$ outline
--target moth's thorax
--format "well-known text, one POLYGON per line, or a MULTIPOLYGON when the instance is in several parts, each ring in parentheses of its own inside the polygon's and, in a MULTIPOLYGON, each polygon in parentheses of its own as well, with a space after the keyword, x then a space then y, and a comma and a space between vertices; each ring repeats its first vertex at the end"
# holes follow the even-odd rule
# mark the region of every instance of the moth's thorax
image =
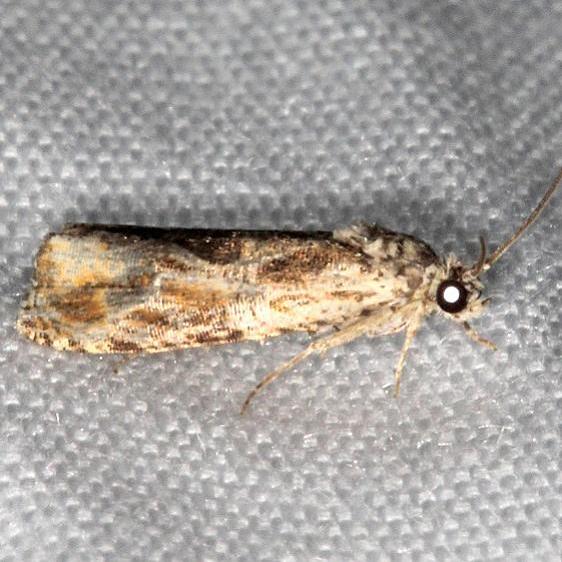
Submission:
POLYGON ((427 291, 428 286, 435 276, 440 265, 440 259, 432 249, 425 243, 409 235, 391 231, 375 225, 359 224, 334 231, 334 239, 348 248, 359 250, 359 254, 367 259, 368 267, 364 274, 368 278, 378 298, 387 302, 407 302, 421 298, 427 291))

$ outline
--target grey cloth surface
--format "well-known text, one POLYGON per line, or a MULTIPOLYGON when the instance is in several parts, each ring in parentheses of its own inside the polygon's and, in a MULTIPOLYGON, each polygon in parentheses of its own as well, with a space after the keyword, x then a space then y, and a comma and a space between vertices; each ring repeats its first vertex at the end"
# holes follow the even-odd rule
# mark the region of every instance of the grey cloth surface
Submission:
POLYGON ((478 233, 484 233, 492 249, 511 234, 538 200, 560 166, 562 151, 562 10, 560 2, 345 1, 341 0, 159 1, 2 1, 0 24, 0 298, 2 302, 0 364, 0 560, 246 560, 250 561, 377 560, 559 560, 562 510, 560 465, 561 389, 562 198, 560 193, 538 224, 484 278, 493 303, 474 325, 500 347, 495 354, 471 342, 457 326, 437 317, 428 321, 410 352, 398 401, 388 393, 403 336, 360 340, 303 363, 260 396, 244 419, 237 412, 248 390, 270 370, 302 349, 311 338, 302 333, 268 341, 133 358, 114 373, 115 359, 67 354, 33 345, 14 332, 15 314, 30 278, 33 257, 44 234, 69 221, 226 228, 329 229, 363 219, 416 235, 440 253, 454 252, 470 263, 478 253, 478 233))

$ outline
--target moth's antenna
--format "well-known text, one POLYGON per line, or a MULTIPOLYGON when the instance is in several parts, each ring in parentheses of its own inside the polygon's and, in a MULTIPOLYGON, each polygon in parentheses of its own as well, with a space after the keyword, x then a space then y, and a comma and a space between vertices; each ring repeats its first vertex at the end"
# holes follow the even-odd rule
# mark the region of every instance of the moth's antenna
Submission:
POLYGON ((478 277, 484 268, 486 263, 486 259, 487 249, 486 242, 483 236, 479 236, 480 246, 480 255, 478 261, 470 270, 471 274, 475 277, 478 277))
POLYGON ((536 207, 513 235, 493 252, 485 261, 482 268, 484 270, 489 269, 522 235, 539 217, 562 182, 562 168, 557 176, 540 201, 536 207))

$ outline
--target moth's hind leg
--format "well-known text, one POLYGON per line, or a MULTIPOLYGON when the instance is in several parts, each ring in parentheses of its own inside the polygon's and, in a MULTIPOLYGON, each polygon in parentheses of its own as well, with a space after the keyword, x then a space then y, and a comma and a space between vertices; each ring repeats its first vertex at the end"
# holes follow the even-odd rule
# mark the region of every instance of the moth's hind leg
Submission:
POLYGON ((291 369, 306 358, 315 353, 322 353, 334 347, 345 344, 362 335, 369 332, 373 325, 373 320, 370 318, 364 318, 342 327, 339 331, 333 332, 322 338, 314 341, 304 350, 263 378, 249 394, 245 400, 241 409, 241 414, 245 413, 254 397, 266 387, 277 379, 285 372, 291 369))
POLYGON ((420 321, 416 319, 416 320, 406 327, 406 335, 401 350, 398 362, 395 368, 394 376, 395 380, 394 397, 397 398, 400 392, 401 377, 408 351, 418 330, 420 325, 420 321))
POLYGON ((423 306, 414 306, 407 309, 405 307, 402 312, 402 317, 406 320, 400 329, 405 329, 406 333, 398 361, 395 368, 394 375, 395 382, 394 385, 394 396, 397 398, 400 392, 401 377, 406 360, 408 351, 412 344, 414 338, 426 314, 423 306))

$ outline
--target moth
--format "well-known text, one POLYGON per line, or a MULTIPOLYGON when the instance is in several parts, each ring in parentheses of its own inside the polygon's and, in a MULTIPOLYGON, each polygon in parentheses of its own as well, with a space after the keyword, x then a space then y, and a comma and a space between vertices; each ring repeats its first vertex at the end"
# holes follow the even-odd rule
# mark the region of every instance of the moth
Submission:
POLYGON ((245 411, 256 394, 302 360, 365 335, 373 337, 404 331, 405 336, 394 375, 397 396, 407 352, 424 318, 436 312, 461 325, 471 339, 492 349, 496 346, 476 333, 468 321, 481 313, 489 299, 482 298, 483 286, 480 278, 538 218, 562 181, 562 169, 535 209, 510 238, 488 256, 483 238, 478 262, 467 267, 453 255, 442 259, 425 243, 407 234, 397 233, 377 225, 360 224, 329 232, 315 232, 171 229, 92 224, 69 225, 47 236, 37 254, 31 289, 20 310, 16 326, 20 334, 40 344, 60 350, 93 353, 152 353, 189 347, 265 339, 289 332, 300 331, 320 334, 305 349, 263 379, 247 396, 241 411, 245 411))

